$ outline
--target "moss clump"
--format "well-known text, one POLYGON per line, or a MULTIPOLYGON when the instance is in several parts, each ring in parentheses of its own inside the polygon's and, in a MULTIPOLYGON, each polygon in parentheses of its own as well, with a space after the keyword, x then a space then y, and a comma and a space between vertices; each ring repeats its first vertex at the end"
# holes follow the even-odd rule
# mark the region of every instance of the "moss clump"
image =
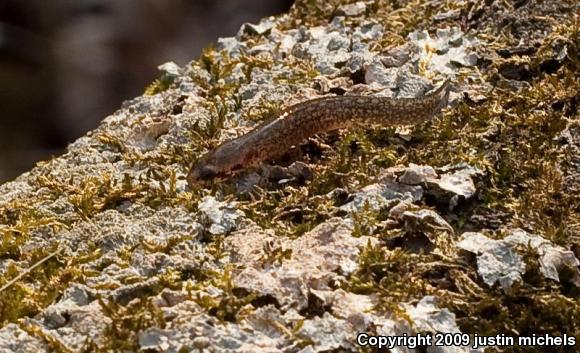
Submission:
POLYGON ((10 205, 3 207, 0 211, 1 223, 3 226, 0 230, 0 260, 12 259, 17 260, 24 256, 21 251, 21 247, 29 240, 32 232, 44 230, 57 232, 67 226, 59 221, 56 217, 39 213, 35 208, 24 202, 15 201, 10 205))
POLYGON ((175 80, 176 76, 168 74, 164 74, 159 78, 154 80, 145 90, 143 94, 146 96, 151 96, 165 91, 169 89, 175 80))
POLYGON ((567 65, 558 72, 535 79, 531 87, 518 91, 497 89, 485 105, 474 106, 464 103, 441 119, 435 121, 431 127, 423 131, 424 148, 410 150, 409 161, 420 164, 429 162, 439 165, 466 161, 486 171, 488 176, 483 198, 486 202, 479 207, 495 208, 511 215, 511 224, 518 227, 533 229, 559 244, 569 246, 573 236, 572 226, 577 223, 579 200, 577 196, 563 192, 563 174, 572 157, 571 151, 563 150, 557 140, 558 134, 565 128, 567 120, 575 117, 566 115, 577 96, 574 88, 579 82, 573 78, 574 74, 567 65), (477 137, 490 129, 497 131, 491 138, 477 137), (451 133, 453 142, 449 143, 451 133))
MULTIPOLYGON (((137 334, 141 331, 151 327, 165 328, 166 323, 160 308, 152 302, 151 298, 137 299, 124 306, 117 303, 113 300, 106 300, 100 297, 98 300, 104 314, 110 321, 103 334, 107 338, 104 345, 98 348, 102 351, 122 352, 125 351, 138 351, 139 347, 137 334)), ((91 342, 86 344, 90 346, 91 342)))
POLYGON ((208 281, 194 285, 190 289, 197 289, 196 294, 190 294, 190 300, 194 301, 199 305, 210 315, 214 316, 222 321, 236 322, 252 311, 251 303, 257 298, 256 294, 241 291, 234 286, 231 269, 227 267, 221 275, 213 278, 208 281), (218 296, 203 294, 203 289, 210 284, 222 291, 218 296))
POLYGON ((85 278, 90 275, 85 269, 83 265, 94 260, 100 256, 100 252, 95 250, 84 255, 69 257, 59 255, 59 251, 54 248, 33 250, 29 255, 31 264, 43 263, 42 265, 28 269, 17 268, 13 265, 9 266, 7 270, 0 278, 0 288, 18 276, 23 276, 18 281, 3 289, 0 296, 0 327, 10 322, 16 322, 23 317, 32 317, 39 313, 43 308, 53 303, 71 283, 83 283, 85 278))

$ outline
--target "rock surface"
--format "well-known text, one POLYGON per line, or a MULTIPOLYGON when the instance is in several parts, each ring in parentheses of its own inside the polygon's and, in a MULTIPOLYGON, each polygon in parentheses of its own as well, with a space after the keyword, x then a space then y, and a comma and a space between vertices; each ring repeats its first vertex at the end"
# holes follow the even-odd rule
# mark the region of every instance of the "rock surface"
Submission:
MULTIPOLYGON (((469 2, 409 2, 395 6, 389 2, 343 2, 336 8, 322 1, 298 1, 289 13, 243 26, 235 37, 219 39, 217 46, 183 68, 169 62, 159 67, 163 75, 141 96, 127 102, 96 129, 71 144, 66 154, 41 164, 0 189, 0 351, 326 352, 359 350, 357 332, 388 336, 440 332, 491 335, 519 332, 580 337, 578 321, 580 211, 578 145, 577 74, 573 41, 575 4, 551 2, 492 2, 491 6, 469 2), (192 163, 218 144, 246 132, 287 105, 326 94, 371 94, 392 97, 419 97, 448 77, 453 85, 449 108, 432 121, 405 131, 379 127, 332 133, 310 139, 269 165, 242 171, 228 179, 189 188, 184 179, 192 163), (423 6, 430 6, 432 16, 423 17, 423 6), (508 22, 511 33, 499 35, 508 22)), ((428 348, 429 352, 476 352, 466 345, 428 348)), ((392 352, 417 352, 416 348, 399 345, 392 352)))

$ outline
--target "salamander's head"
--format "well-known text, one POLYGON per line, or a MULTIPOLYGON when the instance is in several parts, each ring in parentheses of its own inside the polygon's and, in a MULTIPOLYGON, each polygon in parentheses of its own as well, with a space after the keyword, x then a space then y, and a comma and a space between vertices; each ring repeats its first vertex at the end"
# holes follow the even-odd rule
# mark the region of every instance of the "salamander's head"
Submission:
POLYGON ((220 174, 218 170, 215 165, 206 162, 202 160, 195 164, 191 169, 187 177, 187 180, 190 186, 206 181, 208 181, 214 178, 220 174))
POLYGON ((187 180, 190 186, 208 181, 218 177, 224 177, 231 172, 242 167, 243 163, 242 159, 243 155, 234 141, 229 141, 213 150, 208 153, 193 165, 187 177, 187 180))

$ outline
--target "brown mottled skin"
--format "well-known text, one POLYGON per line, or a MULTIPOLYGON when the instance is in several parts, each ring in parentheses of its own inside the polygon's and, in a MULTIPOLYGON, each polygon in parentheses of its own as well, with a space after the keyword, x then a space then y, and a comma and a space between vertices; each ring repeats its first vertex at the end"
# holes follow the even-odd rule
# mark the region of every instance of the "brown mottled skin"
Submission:
POLYGON ((224 143, 208 153, 193 166, 187 178, 190 185, 219 176, 224 176, 239 169, 257 165, 262 161, 279 157, 295 145, 316 134, 363 124, 400 125, 418 124, 431 118, 447 105, 449 90, 449 80, 435 91, 421 98, 392 98, 368 96, 336 96, 313 99, 289 107, 278 117, 261 124, 247 134, 224 143))

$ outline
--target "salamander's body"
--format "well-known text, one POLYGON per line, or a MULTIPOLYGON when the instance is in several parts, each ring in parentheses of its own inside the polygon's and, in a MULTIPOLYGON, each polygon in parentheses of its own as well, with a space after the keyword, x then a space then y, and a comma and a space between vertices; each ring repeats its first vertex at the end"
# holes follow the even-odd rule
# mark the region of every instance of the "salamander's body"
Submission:
POLYGON ((190 185, 219 176, 226 175, 235 170, 256 165, 265 160, 279 157, 295 145, 316 134, 349 127, 358 124, 405 125, 418 124, 431 118, 446 106, 449 93, 448 80, 442 86, 432 93, 420 98, 393 98, 369 96, 336 96, 314 99, 291 106, 283 111, 281 115, 260 125, 245 135, 224 143, 203 157, 192 168, 187 178, 190 185))

